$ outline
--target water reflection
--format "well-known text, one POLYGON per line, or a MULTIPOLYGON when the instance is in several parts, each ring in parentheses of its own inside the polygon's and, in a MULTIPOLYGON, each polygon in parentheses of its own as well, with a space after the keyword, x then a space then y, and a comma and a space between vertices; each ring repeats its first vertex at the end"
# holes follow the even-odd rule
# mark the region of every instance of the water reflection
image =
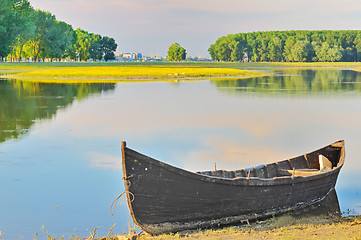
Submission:
POLYGON ((276 227, 283 227, 292 225, 305 224, 309 224, 332 223, 340 220, 341 214, 338 198, 337 194, 335 189, 332 189, 326 196, 323 200, 301 209, 280 215, 270 218, 262 219, 258 219, 250 223, 249 227, 249 222, 245 225, 243 222, 241 226, 239 226, 241 229, 248 230, 250 226, 255 229, 268 229, 276 227))
POLYGON ((237 81, 230 80, 214 81, 213 83, 220 89, 228 93, 244 93, 253 92, 269 96, 276 93, 280 94, 297 95, 297 96, 304 95, 331 94, 340 93, 344 94, 350 92, 356 92, 357 94, 361 93, 361 73, 349 70, 329 69, 321 68, 323 69, 312 70, 290 69, 283 71, 274 71, 275 75, 267 77, 235 80, 237 81))
POLYGON ((330 215, 337 216, 341 216, 341 212, 337 194, 335 189, 332 189, 326 196, 323 200, 317 203, 311 205, 303 209, 301 209, 297 211, 292 212, 291 215, 297 217, 299 216, 304 217, 310 217, 330 215))
POLYGON ((92 94, 99 94, 105 91, 114 90, 116 84, 46 84, 30 82, 25 82, 17 80, 8 80, 0 79, 0 143, 11 139, 15 139, 27 133, 31 127, 37 120, 44 119, 51 119, 59 109, 64 109, 76 100, 82 100, 92 94))

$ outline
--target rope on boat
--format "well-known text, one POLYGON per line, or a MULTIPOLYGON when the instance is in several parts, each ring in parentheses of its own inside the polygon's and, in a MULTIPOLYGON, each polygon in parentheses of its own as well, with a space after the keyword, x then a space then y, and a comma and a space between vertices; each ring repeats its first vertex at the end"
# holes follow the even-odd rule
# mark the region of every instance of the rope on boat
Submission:
POLYGON ((114 215, 115 211, 115 208, 117 203, 120 197, 121 199, 122 195, 125 202, 127 200, 124 197, 125 192, 127 194, 128 194, 129 197, 131 194, 132 198, 130 200, 130 196, 129 198, 131 203, 132 202, 133 202, 135 198, 133 193, 130 192, 125 190, 125 191, 122 192, 112 203, 110 207, 110 211, 111 215, 114 215))

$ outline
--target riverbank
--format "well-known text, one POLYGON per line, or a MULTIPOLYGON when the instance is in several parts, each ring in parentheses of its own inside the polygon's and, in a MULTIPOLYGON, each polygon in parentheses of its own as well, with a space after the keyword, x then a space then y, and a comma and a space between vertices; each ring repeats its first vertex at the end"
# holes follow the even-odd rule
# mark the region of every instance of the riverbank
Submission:
MULTIPOLYGON (((180 234, 181 233, 156 236, 145 235, 133 236, 119 235, 113 238, 113 240, 126 240, 130 239, 145 240, 163 240, 182 239, 189 240, 193 239, 202 240, 245 240, 268 239, 272 240, 281 239, 340 239, 361 239, 361 216, 354 216, 339 218, 315 218, 307 220, 303 219, 295 221, 295 219, 286 215, 270 221, 262 222, 258 224, 250 226, 231 227, 218 230, 213 230, 197 231, 180 234)), ((99 238, 103 240, 107 238, 99 238)))

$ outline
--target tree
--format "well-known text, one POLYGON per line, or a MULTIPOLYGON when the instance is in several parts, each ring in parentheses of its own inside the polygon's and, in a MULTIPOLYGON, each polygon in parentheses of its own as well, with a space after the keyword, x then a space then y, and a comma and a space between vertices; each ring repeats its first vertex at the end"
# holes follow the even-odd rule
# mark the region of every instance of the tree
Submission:
POLYGON ((35 37, 31 39, 29 43, 27 43, 31 45, 30 55, 33 59, 35 61, 39 61, 39 56, 45 57, 46 54, 44 54, 45 49, 45 44, 47 41, 49 46, 50 39, 52 34, 48 31, 56 24, 56 17, 49 12, 47 12, 40 10, 36 10, 34 13, 34 21, 36 26, 35 33, 35 37))
POLYGON ((0 0, 0 61, 3 61, 3 58, 7 56, 10 52, 11 50, 10 46, 13 40, 14 39, 9 36, 9 23, 8 19, 12 14, 12 10, 11 8, 12 4, 11 0, 0 0))
POLYGON ((304 62, 308 60, 309 50, 309 42, 306 40, 298 40, 294 45, 291 51, 292 60, 290 61, 299 62, 304 62))
POLYGON ((15 41, 12 46, 12 55, 20 62, 22 59, 24 53, 27 58, 28 53, 25 53, 26 45, 31 39, 35 37, 35 34, 36 26, 34 22, 34 9, 29 5, 28 5, 21 10, 21 23, 19 27, 18 28, 20 33, 17 37, 15 41))
POLYGON ((359 62, 361 59, 361 33, 358 33, 354 41, 355 50, 357 59, 359 62))
POLYGON ((241 55, 240 47, 240 43, 234 39, 232 39, 229 43, 229 49, 231 50, 230 59, 228 60, 235 62, 240 60, 243 55, 242 53, 241 55))
POLYGON ((76 32, 77 40, 75 46, 75 48, 79 58, 80 58, 80 61, 85 61, 89 59, 90 55, 90 51, 89 51, 92 45, 92 37, 88 32, 79 28, 74 32, 76 32))
POLYGON ((342 48, 336 45, 334 46, 329 46, 331 45, 327 42, 325 42, 320 45, 318 44, 314 46, 316 57, 317 55, 317 60, 321 62, 332 62, 339 61, 342 57, 342 48))
POLYGON ((209 48, 208 47, 208 51, 210 55, 213 60, 218 60, 217 57, 215 49, 215 44, 211 44, 209 48))
POLYGON ((268 39, 261 37, 260 41, 261 45, 260 46, 258 56, 259 54, 260 61, 269 61, 268 50, 268 46, 269 42, 268 39))
POLYGON ((269 43, 269 60, 273 62, 279 62, 283 60, 282 52, 282 42, 280 38, 278 37, 274 37, 269 43))
POLYGON ((30 24, 30 22, 29 20, 29 24, 26 24, 22 25, 22 34, 17 37, 16 40, 16 41, 12 48, 13 48, 13 56, 18 59, 19 63, 21 61, 24 50, 24 47, 27 42, 34 37, 35 27, 35 25, 34 24, 30 24))
POLYGON ((296 40, 295 37, 290 37, 288 38, 287 38, 285 42, 284 51, 283 55, 286 61, 288 62, 292 62, 293 60, 293 55, 292 50, 295 44, 296 44, 296 40))
POLYGON ((116 50, 118 46, 114 39, 106 36, 102 38, 101 43, 102 53, 103 51, 105 61, 112 60, 116 59, 115 58, 115 54, 114 53, 116 50))
POLYGON ((56 47, 57 45, 57 54, 52 55, 52 57, 60 59, 61 58, 66 58, 71 50, 76 37, 75 33, 71 25, 61 21, 57 21, 56 26, 55 24, 56 29, 54 33, 58 36, 55 38, 57 42, 56 47))
POLYGON ((0 58, 6 57, 10 53, 16 48, 17 44, 20 43, 22 44, 24 40, 23 36, 25 35, 30 36, 27 33, 31 32, 32 24, 31 18, 31 14, 32 8, 30 4, 27 0, 0 0, 0 49, 0 58))
POLYGON ((185 60, 186 58, 186 50, 177 43, 175 43, 170 46, 169 46, 167 54, 168 54, 168 60, 171 61, 176 61, 185 60))
POLYGON ((102 60, 104 54, 102 48, 102 37, 98 34, 91 34, 92 39, 92 43, 90 49, 89 48, 90 58, 92 58, 94 62, 94 60, 102 60))

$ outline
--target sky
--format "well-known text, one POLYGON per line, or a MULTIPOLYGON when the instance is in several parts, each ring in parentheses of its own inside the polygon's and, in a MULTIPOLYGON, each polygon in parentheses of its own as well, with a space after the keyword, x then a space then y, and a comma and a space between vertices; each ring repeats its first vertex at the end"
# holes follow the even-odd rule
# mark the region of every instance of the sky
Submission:
POLYGON ((58 20, 64 21, 76 28, 81 28, 89 32, 96 33, 114 38, 118 44, 118 52, 139 52, 146 56, 165 56, 169 46, 176 41, 187 50, 187 56, 198 57, 209 57, 208 49, 219 37, 230 34, 244 32, 282 30, 359 30, 361 26, 361 1, 357 0, 232 0, 29 0, 34 8, 49 11, 56 16, 58 20))

